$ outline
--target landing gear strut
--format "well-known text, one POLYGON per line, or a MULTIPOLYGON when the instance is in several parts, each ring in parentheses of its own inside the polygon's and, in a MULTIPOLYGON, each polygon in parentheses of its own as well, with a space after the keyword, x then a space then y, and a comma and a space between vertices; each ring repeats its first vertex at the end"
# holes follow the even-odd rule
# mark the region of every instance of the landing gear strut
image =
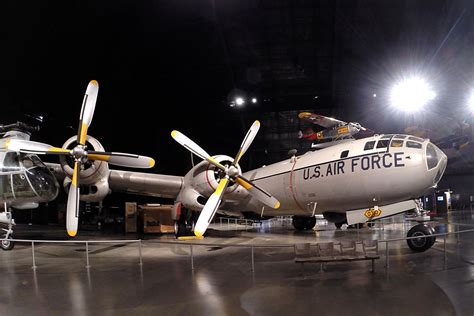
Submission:
POLYGON ((316 218, 314 217, 310 217, 298 216, 294 215, 292 218, 292 222, 295 229, 300 231, 305 230, 309 230, 313 229, 316 223, 316 218))
POLYGON ((407 237, 417 237, 419 238, 407 239, 407 243, 410 248, 414 251, 419 252, 423 252, 427 250, 433 246, 436 240, 436 236, 430 236, 435 233, 435 229, 425 224, 418 224, 410 229, 407 234, 407 237))
POLYGON ((175 234, 176 238, 183 236, 194 236, 194 229, 196 221, 196 217, 193 212, 188 210, 182 207, 181 211, 180 216, 177 221, 176 219, 174 225, 175 234))
POLYGON ((12 250, 14 247, 14 242, 7 239, 12 239, 13 230, 12 229, 15 224, 10 209, 7 204, 6 202, 4 205, 4 211, 1 215, 5 218, 5 222, 4 222, 7 226, 7 228, 2 228, 2 230, 6 233, 1 236, 2 240, 3 239, 0 244, 1 249, 6 250, 12 250))

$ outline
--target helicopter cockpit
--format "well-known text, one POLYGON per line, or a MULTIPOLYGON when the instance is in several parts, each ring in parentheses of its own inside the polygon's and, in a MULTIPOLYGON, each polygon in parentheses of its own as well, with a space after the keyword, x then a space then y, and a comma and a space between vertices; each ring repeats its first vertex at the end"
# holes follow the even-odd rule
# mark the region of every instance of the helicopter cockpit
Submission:
POLYGON ((58 193, 58 183, 56 179, 42 161, 35 154, 25 154, 13 152, 0 152, 0 198, 2 202, 12 203, 13 202, 46 202, 55 199, 58 193))

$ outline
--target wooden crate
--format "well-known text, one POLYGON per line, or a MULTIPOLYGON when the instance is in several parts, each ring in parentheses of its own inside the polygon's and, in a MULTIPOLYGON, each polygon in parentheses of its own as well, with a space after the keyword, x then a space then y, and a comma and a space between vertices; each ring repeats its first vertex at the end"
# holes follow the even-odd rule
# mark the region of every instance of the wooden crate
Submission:
POLYGON ((141 214, 143 221, 143 233, 174 233, 174 222, 172 218, 172 205, 140 205, 141 214))

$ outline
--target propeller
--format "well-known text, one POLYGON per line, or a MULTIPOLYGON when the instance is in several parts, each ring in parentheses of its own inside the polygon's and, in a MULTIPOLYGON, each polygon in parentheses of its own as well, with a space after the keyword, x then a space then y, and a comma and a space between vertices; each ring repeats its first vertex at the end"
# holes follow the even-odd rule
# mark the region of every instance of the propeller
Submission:
POLYGON ((105 161, 111 164, 119 166, 138 168, 149 168, 153 167, 155 163, 153 159, 149 157, 117 152, 88 151, 86 143, 87 139, 87 133, 92 121, 93 116, 98 93, 98 82, 94 80, 89 82, 83 101, 79 121, 79 125, 77 139, 77 144, 74 148, 70 149, 61 148, 42 143, 19 139, 10 139, 6 141, 5 146, 6 150, 24 153, 38 154, 69 155, 74 159, 74 168, 71 185, 68 194, 66 221, 66 228, 69 235, 73 236, 77 235, 80 192, 79 186, 80 182, 80 172, 83 164, 89 160, 94 160, 105 161))
POLYGON ((234 160, 230 166, 224 166, 213 158, 203 149, 185 135, 176 130, 172 131, 171 136, 184 147, 193 153, 224 171, 225 175, 220 181, 215 191, 210 197, 202 210, 195 227, 194 232, 197 237, 202 237, 214 215, 219 207, 224 193, 231 179, 246 189, 252 196, 268 206, 276 209, 280 207, 280 202, 270 194, 245 178, 239 174, 238 163, 250 146, 254 139, 260 127, 260 121, 255 121, 250 128, 245 137, 234 160))

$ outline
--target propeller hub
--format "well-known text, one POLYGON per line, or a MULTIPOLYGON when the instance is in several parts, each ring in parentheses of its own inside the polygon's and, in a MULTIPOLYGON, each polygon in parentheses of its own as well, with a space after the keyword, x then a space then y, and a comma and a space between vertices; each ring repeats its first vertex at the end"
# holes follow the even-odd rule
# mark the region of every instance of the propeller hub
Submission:
POLYGON ((226 172, 229 177, 234 178, 238 176, 239 174, 239 169, 232 165, 228 168, 227 168, 226 172))
POLYGON ((87 155, 87 152, 85 146, 82 145, 78 145, 72 149, 71 153, 75 160, 79 160, 87 155))

